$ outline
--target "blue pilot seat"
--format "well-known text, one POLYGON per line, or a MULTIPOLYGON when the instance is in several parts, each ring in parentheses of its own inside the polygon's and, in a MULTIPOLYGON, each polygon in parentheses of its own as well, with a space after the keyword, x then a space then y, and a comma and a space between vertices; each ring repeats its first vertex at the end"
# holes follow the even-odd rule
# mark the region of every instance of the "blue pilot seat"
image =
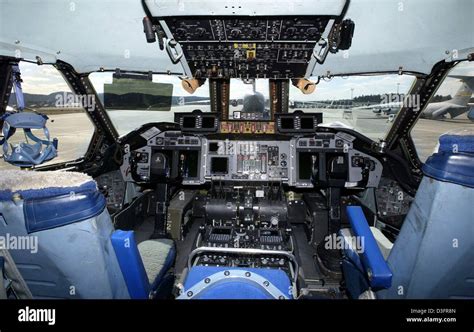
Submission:
POLYGON ((87 175, 74 172, 39 172, 16 170, 3 170, 0 182, 0 235, 9 241, 9 251, 17 267, 30 290, 34 298, 125 298, 129 297, 110 239, 114 229, 107 211, 105 198, 98 190, 95 182, 87 175), (12 247, 13 239, 24 242, 22 248, 12 247))
POLYGON ((82 173, 51 171, 38 172, 17 170, 3 170, 0 182, 0 235, 6 244, 13 259, 34 298, 85 298, 90 299, 147 298, 158 289, 174 258, 173 242, 169 240, 156 240, 144 241, 137 246, 133 238, 133 232, 124 232, 128 236, 126 250, 117 250, 116 240, 121 231, 115 231, 106 206, 106 201, 92 178, 82 173), (146 281, 146 286, 141 286, 148 292, 138 295, 132 292, 138 286, 130 284, 129 275, 135 272, 138 265, 142 270, 143 280, 133 279, 137 282, 146 281), (135 248, 135 257, 129 254, 130 248, 135 248))
POLYGON ((340 230, 342 235, 348 237, 352 235, 365 237, 366 246, 361 254, 350 248, 345 250, 343 269, 349 292, 352 297, 358 297, 369 289, 376 292, 376 298, 397 299, 421 299, 474 298, 474 240, 474 132, 466 130, 462 130, 442 135, 439 140, 440 144, 437 152, 430 156, 423 166, 423 177, 415 197, 397 238, 385 261, 379 248, 383 248, 378 240, 376 246, 361 207, 347 207, 348 217, 352 228, 340 230), (389 282, 389 273, 392 274, 389 282))

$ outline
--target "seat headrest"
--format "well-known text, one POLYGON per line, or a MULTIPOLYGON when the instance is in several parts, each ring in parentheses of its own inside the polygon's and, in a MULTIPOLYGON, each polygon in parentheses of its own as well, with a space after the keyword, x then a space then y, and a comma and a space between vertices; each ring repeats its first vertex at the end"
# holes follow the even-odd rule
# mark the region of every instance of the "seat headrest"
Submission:
POLYGON ((441 135, 439 141, 440 143, 438 151, 428 158, 422 169, 425 175, 443 182, 449 182, 460 185, 473 188, 474 186, 474 130, 470 129, 460 129, 441 135))
POLYGON ((77 172, 47 171, 6 170, 3 170, 0 179, 0 200, 8 200, 12 198, 13 194, 18 193, 25 199, 30 198, 48 197, 67 194, 74 192, 78 192, 86 190, 97 190, 97 186, 94 180, 89 176, 85 174, 77 172))
POLYGON ((439 152, 448 152, 455 153, 459 152, 464 153, 474 153, 474 129, 459 129, 452 131, 448 132, 440 136, 439 141, 439 152))

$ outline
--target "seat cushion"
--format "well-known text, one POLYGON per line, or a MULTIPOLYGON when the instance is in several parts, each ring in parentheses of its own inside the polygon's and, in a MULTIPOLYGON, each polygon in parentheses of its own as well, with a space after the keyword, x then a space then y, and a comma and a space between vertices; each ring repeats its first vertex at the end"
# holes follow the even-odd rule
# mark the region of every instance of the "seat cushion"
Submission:
POLYGON ((149 281, 152 287, 150 288, 154 289, 155 284, 159 282, 167 271, 172 266, 175 256, 174 240, 168 239, 154 239, 144 241, 138 244, 138 249, 149 281))

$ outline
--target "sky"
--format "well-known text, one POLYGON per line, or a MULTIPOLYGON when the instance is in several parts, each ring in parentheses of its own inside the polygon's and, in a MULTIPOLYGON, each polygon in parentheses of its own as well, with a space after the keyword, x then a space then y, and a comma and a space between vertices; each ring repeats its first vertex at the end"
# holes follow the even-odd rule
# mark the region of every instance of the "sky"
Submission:
MULTIPOLYGON (((353 88, 353 97, 364 95, 396 93, 399 84, 399 93, 406 93, 414 81, 413 77, 408 75, 392 75, 335 77, 328 81, 321 80, 313 94, 304 96, 297 88, 290 86, 290 99, 303 101, 349 99, 353 88)), ((47 65, 40 66, 23 62, 20 66, 23 82, 23 89, 25 93, 40 94, 48 94, 59 91, 70 91, 62 76, 54 67, 47 65)), ((153 82, 170 83, 174 85, 173 94, 177 96, 190 96, 182 89, 180 80, 177 76, 161 75, 153 75, 153 82)), ((231 88, 230 99, 242 98, 245 94, 252 93, 252 84, 245 84, 240 80, 234 78, 231 82, 231 88)), ((98 94, 103 92, 103 83, 112 83, 112 72, 105 73, 94 73, 89 76, 98 94)), ((440 88, 437 94, 446 95, 454 95, 460 84, 460 80, 448 77, 440 88)), ((474 76, 474 63, 463 62, 455 68, 449 74, 474 76)), ((256 89, 268 97, 268 80, 257 80, 256 89)), ((207 83, 195 92, 192 96, 210 97, 207 83)))
POLYGON ((24 93, 39 94, 48 94, 59 91, 70 91, 70 89, 60 73, 51 65, 46 65, 38 66, 38 65, 25 62, 20 62, 20 69, 23 81, 22 85, 24 93))

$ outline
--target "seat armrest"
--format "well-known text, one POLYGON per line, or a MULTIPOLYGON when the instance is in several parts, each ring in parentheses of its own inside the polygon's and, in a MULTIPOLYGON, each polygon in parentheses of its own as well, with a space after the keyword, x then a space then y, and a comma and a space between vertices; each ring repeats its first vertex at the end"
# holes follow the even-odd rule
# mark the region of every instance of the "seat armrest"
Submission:
POLYGON ((135 240, 133 231, 128 231, 116 230, 111 236, 111 241, 121 270, 131 298, 134 299, 146 299, 149 297, 150 289, 149 281, 139 252, 135 240))
POLYGON ((348 206, 346 209, 349 221, 351 225, 354 234, 362 245, 361 251, 359 254, 368 278, 370 286, 375 289, 383 289, 391 287, 392 273, 385 260, 374 237, 363 212, 362 208, 359 206, 348 206))

